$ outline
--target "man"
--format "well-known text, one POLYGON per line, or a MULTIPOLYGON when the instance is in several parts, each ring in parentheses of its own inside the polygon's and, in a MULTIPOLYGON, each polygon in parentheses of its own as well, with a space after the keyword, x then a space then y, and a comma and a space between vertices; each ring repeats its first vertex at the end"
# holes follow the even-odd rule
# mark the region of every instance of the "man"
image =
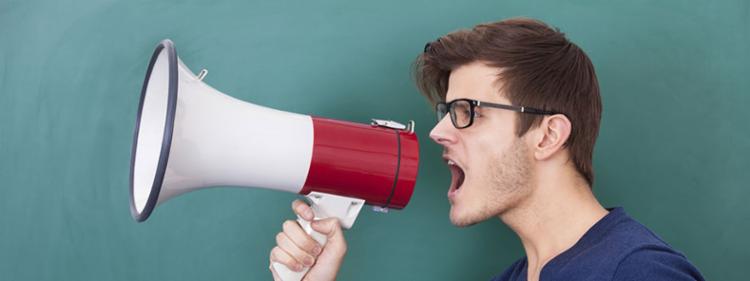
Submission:
MULTIPOLYGON (((428 44, 417 60, 415 75, 419 88, 435 105, 439 120, 429 136, 444 148, 443 156, 453 176, 447 196, 451 204, 450 221, 463 228, 496 216, 518 234, 527 254, 494 280, 704 280, 699 272, 686 259, 645 227, 628 216, 622 208, 604 209, 591 192, 594 180, 592 154, 600 123, 601 105, 598 83, 592 63, 580 48, 566 39, 564 34, 537 20, 516 18, 454 32, 428 44)), ((313 229, 328 236, 328 243, 322 248, 301 230, 294 221, 287 221, 277 237, 278 246, 271 251, 270 259, 293 267, 312 266, 305 280, 334 280, 346 250, 345 240, 335 219, 313 222, 313 229)), ((309 207, 300 201, 294 201, 293 210, 307 220, 313 219, 309 207)))

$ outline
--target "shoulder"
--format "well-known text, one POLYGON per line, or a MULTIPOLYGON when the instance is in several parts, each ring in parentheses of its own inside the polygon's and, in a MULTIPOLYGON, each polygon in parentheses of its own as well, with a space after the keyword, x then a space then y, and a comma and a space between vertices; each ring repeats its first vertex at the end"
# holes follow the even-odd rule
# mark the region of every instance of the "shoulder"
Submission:
POLYGON ((612 280, 697 280, 701 281, 704 280, 698 270, 681 254, 668 247, 660 245, 644 245, 635 249, 623 258, 619 263, 614 273, 612 280))
POLYGON ((633 254, 640 253, 645 250, 652 249, 652 250, 661 249, 674 253, 682 257, 682 255, 673 250, 671 246, 648 228, 626 214, 622 213, 616 223, 600 236, 598 241, 592 243, 593 248, 601 248, 610 252, 614 249, 619 253, 619 260, 622 260, 633 254))
POLYGON ((561 273, 579 277, 596 275, 595 280, 703 280, 698 271, 687 259, 684 255, 675 250, 667 243, 645 226, 627 215, 622 210, 618 210, 615 217, 611 218, 607 226, 599 229, 585 240, 580 247, 569 254, 558 266, 563 268, 561 273))
POLYGON ((519 276, 523 276, 523 271, 526 265, 526 257, 520 259, 515 262, 501 274, 492 278, 491 281, 506 281, 519 280, 519 276))
POLYGON ((704 280, 697 269, 692 265, 684 255, 674 249, 657 235, 645 226, 631 218, 629 217, 617 226, 617 230, 612 235, 611 239, 618 241, 622 254, 614 270, 613 280, 704 280))

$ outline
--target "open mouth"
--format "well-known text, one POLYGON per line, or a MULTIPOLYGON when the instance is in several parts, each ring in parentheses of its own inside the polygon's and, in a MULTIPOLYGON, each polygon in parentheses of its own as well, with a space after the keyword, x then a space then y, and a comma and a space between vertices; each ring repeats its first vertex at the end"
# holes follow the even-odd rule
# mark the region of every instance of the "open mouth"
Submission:
POLYGON ((461 187, 463 183, 465 178, 465 174, 463 169, 453 161, 452 160, 448 160, 447 162, 452 176, 451 184, 449 192, 449 195, 455 193, 461 187))

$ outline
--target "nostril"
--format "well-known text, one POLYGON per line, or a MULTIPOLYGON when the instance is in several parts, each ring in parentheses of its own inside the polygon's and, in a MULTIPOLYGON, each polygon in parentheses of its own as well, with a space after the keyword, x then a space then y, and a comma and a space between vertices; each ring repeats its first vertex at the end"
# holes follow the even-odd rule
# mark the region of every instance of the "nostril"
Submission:
POLYGON ((437 135, 431 134, 429 136, 434 142, 439 143, 440 143, 441 137, 437 135))
POLYGON ((429 136, 434 142, 439 143, 442 138, 440 134, 438 134, 437 127, 436 127, 430 132, 429 136))
POLYGON ((449 139, 442 136, 434 136, 430 135, 431 139, 438 144, 443 145, 447 145, 450 141, 449 139))
POLYGON ((455 137, 449 132, 451 131, 444 126, 443 125, 444 122, 439 122, 430 132, 429 137, 435 142, 439 144, 444 145, 447 143, 451 143, 455 142, 455 137))

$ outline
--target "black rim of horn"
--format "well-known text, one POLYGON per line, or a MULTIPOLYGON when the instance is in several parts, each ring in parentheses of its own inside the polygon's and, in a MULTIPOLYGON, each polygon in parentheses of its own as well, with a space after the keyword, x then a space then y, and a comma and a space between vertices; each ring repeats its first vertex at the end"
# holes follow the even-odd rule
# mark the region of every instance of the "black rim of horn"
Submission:
POLYGON ((177 53, 171 40, 165 39, 158 44, 155 49, 151 58, 142 88, 141 93, 131 153, 130 180, 130 208, 132 216, 136 221, 141 222, 148 218, 156 205, 162 185, 168 161, 174 125, 178 87, 177 53), (169 77, 167 111, 161 148, 156 172, 151 190, 148 199, 144 208, 140 213, 136 210, 134 195, 134 175, 135 161, 140 124, 146 92, 153 67, 162 50, 167 52, 169 68, 169 77))

